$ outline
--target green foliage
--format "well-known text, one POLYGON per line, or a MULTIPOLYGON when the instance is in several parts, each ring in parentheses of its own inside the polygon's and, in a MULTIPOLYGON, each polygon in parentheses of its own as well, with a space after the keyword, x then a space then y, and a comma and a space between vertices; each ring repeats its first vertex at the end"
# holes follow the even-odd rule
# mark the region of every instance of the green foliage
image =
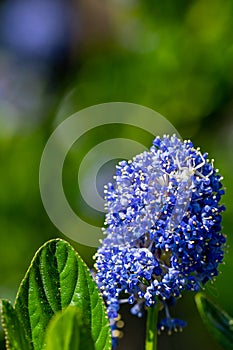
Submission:
MULTIPOLYGON (((43 348, 46 332, 49 332, 46 337, 50 334, 58 333, 60 328, 65 328, 68 333, 63 333, 64 339, 57 340, 68 346, 70 340, 73 344, 77 344, 83 334, 79 329, 76 336, 72 333, 76 323, 86 329, 85 342, 85 349, 89 350, 109 350, 111 347, 110 328, 104 303, 96 285, 87 267, 80 257, 68 243, 60 239, 55 239, 48 242, 41 247, 36 254, 20 286, 16 299, 14 308, 7 302, 3 300, 3 317, 7 343, 9 350, 25 350, 29 349, 40 350, 43 348), (50 321, 54 315, 65 309, 66 313, 55 317, 50 325, 50 321), (66 309, 70 304, 71 305, 77 307, 79 311, 79 315, 72 309, 66 309), (48 324, 50 329, 47 331, 48 324)), ((81 345, 76 349, 83 349, 81 345)))
POLYGON ((228 350, 233 349, 233 318, 231 317, 223 310, 218 306, 209 300, 206 296, 201 293, 198 293, 195 298, 198 309, 202 319, 207 328, 213 335, 219 343, 223 348, 228 350))
POLYGON ((99 51, 86 55, 78 75, 75 95, 68 109, 70 111, 72 105, 83 107, 92 104, 117 100, 138 103, 151 107, 167 117, 172 121, 181 124, 198 123, 201 118, 211 114, 217 109, 221 108, 232 87, 232 78, 228 73, 232 68, 232 16, 233 10, 232 1, 210 0, 199 0, 188 2, 181 1, 175 2, 167 1, 159 2, 155 1, 141 0, 136 5, 123 2, 115 8, 116 40, 115 46, 109 53, 99 51))
POLYGON ((15 310, 12 306, 10 302, 6 300, 2 300, 2 323, 4 327, 5 331, 6 338, 7 348, 11 350, 30 350, 32 349, 31 345, 27 339, 23 328, 21 323, 15 310))
POLYGON ((91 334, 88 328, 86 328, 85 322, 82 318, 80 314, 80 310, 74 306, 68 306, 65 310, 57 313, 51 320, 48 326, 46 331, 45 342, 44 350, 93 350, 95 349, 94 344, 92 340, 91 334))

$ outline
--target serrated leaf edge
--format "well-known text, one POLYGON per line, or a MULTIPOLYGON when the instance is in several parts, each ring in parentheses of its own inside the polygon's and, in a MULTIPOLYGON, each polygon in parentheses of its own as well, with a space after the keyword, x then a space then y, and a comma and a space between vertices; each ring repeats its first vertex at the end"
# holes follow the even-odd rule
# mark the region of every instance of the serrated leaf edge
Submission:
MULTIPOLYGON (((85 278, 88 273, 89 275, 89 268, 77 252, 72 246, 70 243, 60 238, 56 238, 47 241, 38 249, 34 255, 28 268, 19 286, 19 288, 17 292, 14 304, 14 308, 17 313, 15 306, 19 299, 19 295, 21 290, 26 282, 31 269, 41 250, 45 248, 45 247, 53 242, 56 242, 56 246, 58 242, 61 242, 71 247, 72 251, 74 252, 78 259, 80 259, 83 264, 83 267, 86 269, 85 274, 85 278)), ((107 321, 104 328, 106 328, 109 323, 109 319, 106 310, 104 301, 102 296, 96 284, 97 283, 94 283, 94 287, 99 295, 104 312, 104 318, 101 319, 101 326, 103 325, 103 321, 107 321)), ((111 348, 111 336, 110 332, 108 337, 109 341, 109 342, 104 344, 106 345, 103 350, 110 350, 111 348)), ((24 329, 24 325, 22 325, 23 330, 24 329)), ((19 321, 21 322, 20 318, 19 316, 19 321)), ((26 333, 26 338, 28 338, 27 335, 26 333)), ((30 331, 31 334, 31 328, 29 331, 30 331)))

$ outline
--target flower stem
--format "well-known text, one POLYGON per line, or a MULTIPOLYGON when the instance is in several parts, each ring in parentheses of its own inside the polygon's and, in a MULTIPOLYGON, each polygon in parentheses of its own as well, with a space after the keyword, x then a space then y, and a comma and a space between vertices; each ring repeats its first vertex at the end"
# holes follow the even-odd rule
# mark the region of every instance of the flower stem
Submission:
POLYGON ((157 350, 157 332, 158 312, 158 300, 157 302, 153 307, 149 307, 147 311, 147 318, 146 333, 145 350, 157 350))

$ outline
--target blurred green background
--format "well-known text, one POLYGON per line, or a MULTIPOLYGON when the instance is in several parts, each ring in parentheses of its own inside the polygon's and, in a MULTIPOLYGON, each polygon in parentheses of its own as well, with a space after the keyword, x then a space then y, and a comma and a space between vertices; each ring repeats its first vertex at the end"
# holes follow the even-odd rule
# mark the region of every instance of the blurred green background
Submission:
MULTIPOLYGON (((233 215, 233 187, 232 183, 233 143, 233 45, 232 32, 233 0, 201 0, 197 1, 169 0, 158 1, 154 0, 49 0, 19 1, 0 1, 0 165, 0 239, 0 297, 14 300, 18 286, 35 252, 43 242, 54 237, 63 237, 50 221, 42 205, 39 189, 39 166, 42 152, 48 138, 60 120, 85 107, 104 102, 121 101, 137 103, 152 108, 166 117, 177 129, 183 138, 189 138, 204 151, 209 152, 210 158, 215 158, 215 164, 224 177, 225 195, 223 201, 227 208, 223 221, 223 230, 228 236, 228 246, 226 250, 225 264, 220 267, 221 273, 214 284, 207 287, 207 294, 233 315, 232 295, 233 291, 232 281, 233 257, 232 251, 233 239, 232 219, 233 215)), ((172 311, 174 315, 188 320, 188 326, 183 333, 172 336, 162 335, 159 340, 161 350, 191 349, 221 350, 205 329, 194 306, 193 295, 184 296, 172 311)), ((106 130, 87 133, 79 146, 68 155, 64 175, 64 185, 67 196, 74 209, 86 218, 101 224, 103 218, 86 208, 81 199, 77 188, 76 173, 78 163, 86 151, 106 137, 106 130)), ((124 336, 118 349, 143 350, 144 321, 130 316, 126 305, 123 309, 123 318, 125 322, 124 336)), ((95 250, 72 242, 90 266, 95 250)), ((107 130, 108 137, 120 137, 129 131, 121 127, 118 131, 113 128, 107 130)), ((148 146, 151 140, 149 135, 141 134, 142 142, 148 146)), ((3 339, 0 348, 4 349, 3 339)))

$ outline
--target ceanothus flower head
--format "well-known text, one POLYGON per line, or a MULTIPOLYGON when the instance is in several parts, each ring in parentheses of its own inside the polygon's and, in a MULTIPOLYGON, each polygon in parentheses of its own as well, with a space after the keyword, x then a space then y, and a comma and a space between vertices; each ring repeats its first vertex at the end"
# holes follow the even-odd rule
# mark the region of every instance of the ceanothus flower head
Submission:
MULTIPOLYGON (((208 281, 213 279, 218 273, 218 265, 222 262, 224 253, 225 237, 221 232, 221 214, 225 209, 219 202, 224 191, 221 182, 222 178, 207 157, 207 153, 202 154, 199 149, 195 149, 191 141, 182 141, 174 135, 170 137, 165 135, 163 138, 157 137, 149 151, 144 152, 134 157, 132 161, 123 161, 118 164, 114 183, 107 184, 105 191, 106 207, 107 211, 104 232, 106 236, 96 255, 97 282, 107 304, 109 317, 112 321, 116 318, 119 309, 120 297, 126 296, 129 303, 133 305, 131 312, 141 317, 144 305, 148 307, 152 306, 159 300, 165 305, 170 301, 179 297, 184 290, 198 291, 208 281)), ((171 330, 184 325, 181 321, 175 319, 171 320, 168 316, 162 322, 160 328, 171 330)))

